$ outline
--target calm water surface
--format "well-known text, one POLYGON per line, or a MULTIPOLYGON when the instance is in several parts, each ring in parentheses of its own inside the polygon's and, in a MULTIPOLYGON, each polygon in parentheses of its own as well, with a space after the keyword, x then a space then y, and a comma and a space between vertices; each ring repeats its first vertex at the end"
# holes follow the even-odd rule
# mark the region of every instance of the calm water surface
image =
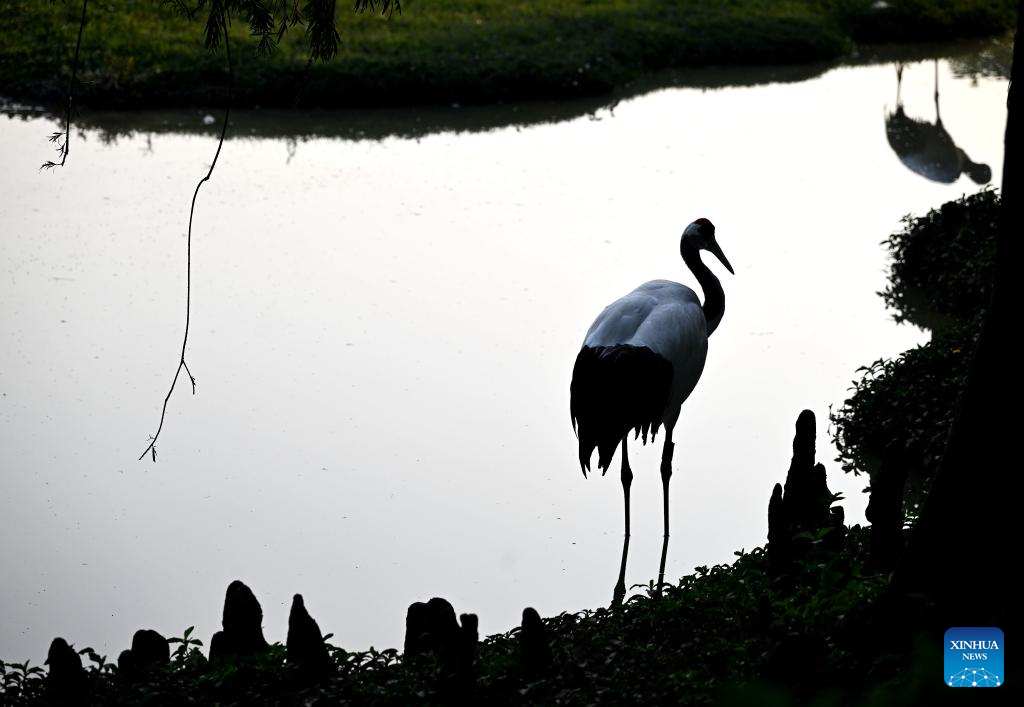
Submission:
MULTIPOLYGON (((247 137, 229 141, 197 207, 193 254, 192 328, 187 360, 199 383, 195 397, 181 385, 172 399, 156 463, 136 461, 156 425, 182 340, 187 202, 216 149, 212 136, 153 131, 104 142, 97 127, 75 137, 68 168, 40 173, 56 123, 47 117, 0 117, 0 290, 4 335, 0 341, 0 658, 41 660, 54 635, 116 655, 141 626, 175 636, 192 623, 205 641, 218 626, 224 590, 232 578, 247 581, 263 603, 267 638, 284 641, 291 595, 299 591, 322 628, 348 649, 400 646, 406 605, 438 594, 479 615, 482 633, 508 630, 528 604, 547 614, 602 605, 609 600, 621 546, 621 488, 616 474, 582 479, 567 406, 573 360, 591 320, 604 305, 649 278, 693 281, 678 256, 678 235, 697 216, 712 218, 736 276, 713 264, 726 289, 727 312, 710 345, 708 365, 677 426, 669 573, 675 577, 765 542, 768 498, 788 467, 794 421, 804 407, 819 415, 819 452, 853 522, 863 521, 863 481, 840 474, 826 428, 828 408, 841 404, 858 367, 925 341, 927 333, 894 324, 875 293, 886 285, 885 238, 908 212, 920 213, 978 187, 965 176, 951 184, 933 182, 906 168, 887 140, 884 116, 896 107, 896 70, 892 64, 834 69, 813 80, 721 89, 667 88, 560 122, 377 139, 247 137)), ((938 64, 943 127, 961 149, 1001 178, 1006 81, 961 76, 944 60, 938 64)), ((656 572, 661 540, 659 446, 634 450, 633 531, 628 582, 647 582, 656 572)), ((900 93, 908 115, 933 121, 933 64, 908 64, 900 93)), ((256 115, 239 114, 233 134, 253 135, 256 115)), ((357 119, 319 115, 318 124, 357 119)))

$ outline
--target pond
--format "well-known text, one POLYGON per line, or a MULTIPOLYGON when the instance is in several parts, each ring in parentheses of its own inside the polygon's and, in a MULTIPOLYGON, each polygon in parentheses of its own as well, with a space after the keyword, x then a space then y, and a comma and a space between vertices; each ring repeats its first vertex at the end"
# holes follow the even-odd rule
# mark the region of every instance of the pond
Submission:
MULTIPOLYGON (((198 194, 192 250, 191 327, 186 359, 198 382, 195 396, 181 380, 170 401, 156 461, 137 459, 154 432, 181 347, 185 309, 185 235, 191 194, 215 153, 218 110, 108 115, 83 111, 66 168, 40 172, 59 122, 45 113, 11 107, 0 119, 0 262, 4 336, 0 344, 0 554, 4 603, 0 607, 0 659, 41 661, 53 636, 115 656, 142 626, 175 636, 192 624, 205 642, 218 627, 225 588, 236 577, 250 585, 263 605, 267 639, 284 641, 291 598, 297 591, 332 642, 352 650, 401 646, 406 605, 440 594, 460 612, 479 613, 482 635, 510 629, 528 604, 547 615, 608 604, 623 538, 618 472, 582 478, 568 407, 569 379, 584 333, 604 305, 650 278, 695 282, 678 257, 679 235, 697 217, 711 218, 736 276, 711 261, 726 290, 726 315, 712 339, 706 368, 677 425, 668 574, 673 579, 765 542, 771 487, 786 477, 796 416, 806 407, 818 416, 818 454, 851 522, 863 522, 865 480, 840 473, 827 428, 828 410, 842 404, 859 367, 926 341, 929 333, 895 324, 876 293, 886 285, 887 257, 880 243, 902 219, 979 188, 966 173, 947 184, 907 167, 929 163, 885 129, 897 106, 897 59, 905 59, 899 101, 933 144, 949 139, 1000 184, 1007 83, 986 45, 936 62, 898 53, 863 66, 687 72, 584 103, 337 113, 237 112, 213 177, 198 194), (934 125, 937 78, 942 128, 934 125)), ((629 585, 654 578, 661 549, 659 445, 630 447, 635 475, 629 585)))

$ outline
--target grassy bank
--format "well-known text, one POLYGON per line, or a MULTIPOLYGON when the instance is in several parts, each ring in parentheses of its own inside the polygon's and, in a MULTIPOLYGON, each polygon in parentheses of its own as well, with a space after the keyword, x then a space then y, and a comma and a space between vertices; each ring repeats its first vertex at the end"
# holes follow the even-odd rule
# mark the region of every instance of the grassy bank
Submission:
MULTIPOLYGON (((674 67, 808 62, 843 56, 858 42, 934 40, 1005 32, 1013 21, 1013 0, 893 0, 880 9, 871 0, 737 0, 709 3, 698 0, 562 0, 506 2, 499 0, 448 0, 441 2, 405 0, 401 13, 388 18, 352 12, 350 3, 339 3, 338 17, 341 45, 335 60, 307 68, 308 49, 301 27, 289 31, 271 57, 257 57, 243 18, 234 18, 231 35, 237 67, 235 96, 237 105, 289 105, 355 106, 492 101, 577 96, 607 91, 652 71, 674 67)), ((202 45, 202 22, 185 19, 157 0, 91 0, 82 45, 77 93, 81 102, 112 107, 137 107, 223 103, 226 80, 224 55, 210 55, 202 45)), ((59 100, 66 89, 77 35, 81 3, 10 0, 0 5, 4 30, 0 45, 0 95, 18 99, 59 100)))

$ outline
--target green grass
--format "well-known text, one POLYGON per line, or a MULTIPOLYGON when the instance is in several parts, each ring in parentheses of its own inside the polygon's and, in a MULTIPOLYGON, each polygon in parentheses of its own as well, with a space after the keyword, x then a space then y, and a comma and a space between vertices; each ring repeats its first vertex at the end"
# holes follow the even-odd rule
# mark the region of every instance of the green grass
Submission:
MULTIPOLYGON (((230 36, 237 65, 236 104, 293 106, 298 96, 304 105, 353 106, 495 101, 531 98, 559 98, 607 91, 649 72, 672 67, 806 62, 841 57, 858 41, 939 39, 1004 32, 1013 21, 1013 0, 891 0, 889 9, 877 10, 869 0, 552 0, 405 0, 402 13, 389 18, 352 12, 351 3, 339 2, 340 51, 333 61, 306 69, 308 49, 301 26, 290 31, 272 57, 257 57, 243 18, 235 18, 230 36)), ((156 0, 91 0, 83 42, 77 94, 81 102, 114 107, 133 107, 223 103, 226 80, 224 56, 209 54, 202 45, 202 21, 187 21, 156 0)), ((55 101, 65 93, 82 9, 78 1, 6 0, 0 7, 4 30, 0 45, 0 96, 55 101)))

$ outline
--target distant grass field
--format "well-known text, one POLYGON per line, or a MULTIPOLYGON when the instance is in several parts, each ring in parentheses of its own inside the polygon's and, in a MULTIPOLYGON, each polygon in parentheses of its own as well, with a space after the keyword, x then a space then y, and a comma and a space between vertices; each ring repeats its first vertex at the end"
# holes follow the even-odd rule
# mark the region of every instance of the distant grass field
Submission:
MULTIPOLYGON (((388 18, 352 11, 352 2, 341 1, 337 12, 342 45, 334 61, 307 66, 308 49, 301 26, 288 33, 273 56, 257 57, 244 20, 236 17, 230 34, 236 62, 235 103, 243 105, 291 105, 356 106, 493 101, 577 96, 610 90, 645 73, 672 67, 806 62, 840 57, 859 42, 934 40, 1005 32, 1014 20, 1014 0, 891 0, 881 9, 870 0, 404 0, 401 13, 388 18)), ((203 46, 201 21, 190 22, 157 0, 91 0, 82 44, 77 95, 79 102, 114 107, 141 107, 223 103, 226 80, 224 53, 210 55, 203 46)), ((79 0, 3 0, 0 4, 0 95, 15 99, 56 100, 66 91, 81 10, 79 0)))

